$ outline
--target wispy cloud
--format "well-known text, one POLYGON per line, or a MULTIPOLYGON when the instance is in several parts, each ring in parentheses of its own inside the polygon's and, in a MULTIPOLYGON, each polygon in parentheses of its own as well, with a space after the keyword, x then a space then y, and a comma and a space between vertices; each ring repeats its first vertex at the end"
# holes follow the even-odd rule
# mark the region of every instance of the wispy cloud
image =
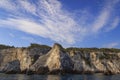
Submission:
POLYGON ((12 33, 9 33, 10 36, 14 38, 16 36, 12 33))
MULTIPOLYGON (((104 28, 107 25, 110 19, 112 18, 110 17, 114 10, 115 5, 119 2, 119 0, 114 0, 114 1, 110 0, 110 2, 106 3, 106 5, 103 7, 102 11, 100 11, 100 13, 94 22, 93 24, 93 29, 92 28, 93 32, 97 32, 104 28)), ((117 25, 119 21, 119 19, 116 20, 117 19, 113 20, 114 23, 109 28, 111 28, 111 30, 118 26, 117 25), (113 27, 114 27, 114 28, 113 27)))
POLYGON ((24 37, 21 37, 21 39, 28 41, 32 43, 35 42, 35 39, 31 37, 26 36, 22 36, 24 37))
POLYGON ((100 15, 99 14, 98 19, 97 17, 94 23, 92 29, 93 27, 93 32, 97 32, 103 28, 106 24, 110 14, 110 12, 105 10, 106 11, 102 11, 100 15))
POLYGON ((13 4, 11 0, 1 0, 0 3, 0 7, 5 9, 8 10, 16 10, 15 4, 13 4))
POLYGON ((105 47, 110 48, 114 48, 118 46, 120 44, 117 42, 112 42, 114 43, 110 43, 102 46, 105 47))
POLYGON ((114 29, 119 25, 120 21, 119 17, 117 17, 114 19, 113 20, 109 27, 106 28, 106 32, 110 31, 114 29))
MULTIPOLYGON (((115 3, 116 5, 119 0, 115 0, 109 3, 106 3, 107 5, 106 4, 102 10, 101 9, 99 16, 93 16, 97 18, 91 23, 87 23, 86 19, 87 20, 90 20, 88 16, 93 14, 88 12, 89 15, 84 15, 86 14, 81 15, 77 14, 73 15, 74 12, 72 13, 67 10, 64 7, 63 9, 63 5, 60 1, 56 0, 39 0, 35 3, 31 2, 28 0, 14 0, 16 1, 10 0, 1 0, 0 3, 0 8, 1 8, 8 11, 11 16, 6 18, 7 19, 0 19, 0 26, 14 29, 18 30, 35 35, 42 36, 40 37, 48 38, 57 42, 71 44, 75 43, 77 40, 81 40, 88 35, 92 34, 90 33, 95 33, 99 32, 102 28, 104 28, 106 24, 108 24, 109 19, 113 9, 114 9, 115 3), (80 17, 80 18, 78 17, 79 15, 80 17), (29 15, 26 15, 27 14, 29 15)), ((117 24, 119 23, 119 19, 116 19, 112 22, 115 22, 111 25, 111 29, 109 30, 116 28, 117 24)))

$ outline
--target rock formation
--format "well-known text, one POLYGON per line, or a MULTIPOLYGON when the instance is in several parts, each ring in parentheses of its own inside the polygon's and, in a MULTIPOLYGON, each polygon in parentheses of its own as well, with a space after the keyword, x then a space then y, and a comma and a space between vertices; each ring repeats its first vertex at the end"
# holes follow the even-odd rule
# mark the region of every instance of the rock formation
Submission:
POLYGON ((71 58, 74 64, 74 69, 75 73, 99 73, 112 74, 116 74, 120 73, 120 56, 117 55, 120 55, 120 53, 115 53, 105 52, 107 53, 99 52, 92 52, 86 53, 88 52, 82 53, 79 51, 80 52, 75 52, 71 54, 75 54, 71 56, 71 58))
POLYGON ((21 72, 20 68, 20 64, 19 60, 15 60, 11 62, 9 62, 3 66, 2 72, 4 72, 8 74, 14 73, 18 73, 21 72))
POLYGON ((72 50, 71 47, 68 52, 66 49, 65 49, 59 44, 55 43, 53 47, 51 48, 53 49, 39 46, 41 47, 22 48, 14 48, 0 49, 0 71, 7 73, 26 73, 27 71, 28 75, 30 71, 31 72, 37 74, 48 74, 71 73, 96 73, 113 74, 119 74, 120 72, 120 50, 117 50, 117 52, 111 51, 112 50, 102 51, 98 49, 89 51, 82 50, 78 50, 76 49, 72 50))
POLYGON ((35 62, 36 63, 31 66, 31 70, 33 70, 33 71, 38 73, 40 74, 43 73, 41 74, 46 73, 60 73, 61 71, 64 72, 68 72, 72 71, 73 67, 73 63, 71 59, 68 55, 64 50, 61 45, 60 45, 56 43, 57 44, 54 44, 53 48, 45 55, 39 57, 39 59, 35 62))
MULTIPOLYGON (((22 72, 23 71, 27 69, 28 68, 30 67, 28 66, 32 64, 32 60, 28 53, 28 50, 24 49, 17 48, 13 49, 15 48, 11 49, 5 49, 0 51, 0 70, 4 69, 2 68, 6 66, 5 65, 9 63, 10 62, 17 60, 19 60, 20 64, 20 68, 22 72)), ((17 63, 16 65, 18 65, 17 63)), ((11 66, 12 66, 12 65, 11 64, 11 66)), ((14 68, 14 65, 13 66, 14 68)))
MULTIPOLYGON (((11 49, 6 49, 0 50, 0 71, 5 71, 3 70, 5 66, 6 65, 10 62, 14 61, 19 60, 20 64, 20 72, 18 73, 26 73, 26 72, 29 68, 39 57, 40 56, 44 54, 44 52, 48 52, 48 49, 44 49, 42 50, 39 48, 36 49, 36 48, 29 49, 25 48, 9 48, 11 49)), ((17 63, 16 65, 18 65, 17 63)), ((13 66, 14 68, 14 65, 13 66)))

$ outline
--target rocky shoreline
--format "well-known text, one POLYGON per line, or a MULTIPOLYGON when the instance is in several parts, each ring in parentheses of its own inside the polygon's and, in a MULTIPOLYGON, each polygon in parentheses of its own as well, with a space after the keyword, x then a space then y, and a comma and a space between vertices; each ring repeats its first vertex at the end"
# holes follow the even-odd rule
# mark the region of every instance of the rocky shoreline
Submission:
POLYGON ((76 74, 92 74, 96 73, 111 74, 120 74, 120 52, 109 52, 93 51, 87 52, 83 51, 73 50, 65 51, 65 49, 59 44, 55 43, 52 48, 40 48, 36 47, 28 49, 29 48, 17 48, 1 49, 0 52, 0 71, 7 74, 14 74, 18 73, 25 74, 63 74, 67 73, 76 74))

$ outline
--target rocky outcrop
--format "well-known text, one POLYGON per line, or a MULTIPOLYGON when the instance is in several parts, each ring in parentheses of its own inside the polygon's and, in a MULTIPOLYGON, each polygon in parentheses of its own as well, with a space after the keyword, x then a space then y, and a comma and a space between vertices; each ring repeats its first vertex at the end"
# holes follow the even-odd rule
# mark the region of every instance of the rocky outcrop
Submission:
MULTIPOLYGON (((23 71, 27 69, 27 67, 28 69, 31 64, 32 64, 32 60, 29 54, 28 55, 29 51, 27 49, 17 48, 13 48, 11 49, 5 49, 0 51, 0 70, 2 70, 4 66, 5 65, 9 63, 10 62, 12 62, 16 60, 19 60, 20 64, 20 68, 22 72, 23 71)), ((17 65, 17 64, 16 63, 16 65, 17 65)))
POLYGON ((19 60, 15 60, 11 62, 9 62, 3 66, 2 72, 9 74, 21 73, 19 72, 21 72, 20 68, 20 64, 19 60))
POLYGON ((57 44, 54 44, 53 48, 45 55, 39 57, 39 59, 31 66, 31 70, 39 74, 50 73, 58 73, 63 72, 61 73, 65 72, 69 72, 72 71, 73 67, 73 63, 71 59, 68 55, 64 50, 61 45, 60 45, 56 43, 57 44))
POLYGON ((74 67, 74 72, 77 73, 97 73, 112 74, 116 74, 120 73, 120 57, 117 55, 120 55, 120 53, 111 53, 105 52, 107 53, 99 52, 92 52, 86 53, 88 52, 82 53, 80 51, 76 52, 75 52, 71 54, 75 54, 71 56, 72 61, 73 59, 74 67))
MULTIPOLYGON (((10 49, 6 49, 0 50, 0 71, 4 71, 2 70, 6 67, 4 66, 9 64, 9 62, 13 62, 17 60, 19 61, 20 65, 20 72, 18 73, 26 73, 26 72, 29 68, 39 57, 40 56, 41 56, 48 52, 48 49, 34 48, 29 49, 27 48, 8 48, 10 49)), ((14 64, 17 65, 19 64, 14 64)))
MULTIPOLYGON (((77 48, 73 49, 72 51, 71 47, 68 52, 66 49, 65 49, 59 44, 55 43, 52 49, 48 47, 47 49, 45 45, 43 49, 42 47, 38 45, 36 45, 40 47, 33 47, 33 46, 29 48, 14 48, 0 49, 0 72, 11 73, 28 73, 28 75, 31 71, 31 73, 40 74, 51 74, 68 73, 96 73, 113 74, 120 74, 120 51, 114 52, 110 50, 100 51, 99 49, 91 50, 85 49, 88 51, 80 50, 77 48)), ((35 44, 34 46, 36 46, 35 44)))

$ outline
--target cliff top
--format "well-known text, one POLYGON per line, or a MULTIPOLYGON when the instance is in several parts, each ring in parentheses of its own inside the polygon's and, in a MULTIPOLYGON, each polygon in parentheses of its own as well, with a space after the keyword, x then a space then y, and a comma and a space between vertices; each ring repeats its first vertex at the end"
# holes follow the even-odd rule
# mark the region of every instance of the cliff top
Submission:
POLYGON ((61 50, 65 49, 58 43, 54 43, 53 47, 51 48, 56 48, 61 50))
MULTIPOLYGON (((55 43, 52 48, 58 48, 64 50, 68 52, 72 50, 73 51, 80 51, 91 52, 95 51, 96 53, 96 51, 103 52, 120 52, 120 49, 114 48, 79 48, 75 47, 63 48, 60 44, 56 43, 55 43)), ((31 45, 27 47, 20 47, 23 48, 30 49, 34 48, 47 49, 51 49, 51 47, 46 45, 42 45, 34 43, 31 43, 31 45)), ((0 49, 5 49, 14 48, 16 47, 12 46, 0 44, 0 49)))
POLYGON ((5 44, 0 44, 0 49, 4 49, 15 48, 14 46, 4 45, 5 44))

